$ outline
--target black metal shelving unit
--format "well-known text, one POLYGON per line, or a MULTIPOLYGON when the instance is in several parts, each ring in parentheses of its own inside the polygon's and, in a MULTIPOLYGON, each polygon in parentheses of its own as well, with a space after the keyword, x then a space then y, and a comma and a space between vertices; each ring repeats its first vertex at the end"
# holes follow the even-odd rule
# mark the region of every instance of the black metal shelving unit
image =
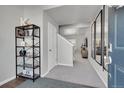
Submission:
POLYGON ((16 62, 16 78, 18 77, 22 77, 26 78, 31 79, 34 81, 38 78, 39 78, 41 73, 40 60, 40 27, 36 25, 32 24, 31 25, 21 26, 15 27, 15 46, 16 62), (22 55, 21 56, 20 51, 22 51, 23 49, 23 52, 26 51, 26 53, 22 55), (28 55, 27 51, 30 51, 28 50, 33 51, 29 54, 28 55), (23 45, 20 44, 23 42, 25 42, 25 44, 23 45), (28 45, 29 42, 28 41, 32 42, 31 43, 31 44, 28 45), (27 39, 26 38, 30 39, 27 41, 26 41, 27 39))

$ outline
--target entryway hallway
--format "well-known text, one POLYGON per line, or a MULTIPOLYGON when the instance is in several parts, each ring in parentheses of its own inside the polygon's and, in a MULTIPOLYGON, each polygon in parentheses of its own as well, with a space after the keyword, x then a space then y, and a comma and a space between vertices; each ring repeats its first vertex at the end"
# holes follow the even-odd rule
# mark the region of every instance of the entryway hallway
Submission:
POLYGON ((57 66, 52 69, 46 76, 48 78, 50 78, 63 81, 69 82, 73 83, 80 84, 93 87, 100 87, 102 88, 106 86, 104 84, 94 69, 91 65, 89 61, 88 60, 88 59, 79 58, 81 55, 79 50, 78 52, 77 50, 76 54, 78 57, 79 59, 77 63, 77 61, 74 61, 74 65, 73 67, 65 66, 57 66))

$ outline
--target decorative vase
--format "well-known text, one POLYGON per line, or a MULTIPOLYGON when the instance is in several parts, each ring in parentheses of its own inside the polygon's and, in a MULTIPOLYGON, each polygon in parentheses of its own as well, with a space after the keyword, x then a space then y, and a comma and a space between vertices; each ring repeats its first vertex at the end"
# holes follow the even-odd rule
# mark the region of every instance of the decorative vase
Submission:
POLYGON ((81 51, 82 58, 88 58, 88 50, 86 48, 82 48, 81 51))

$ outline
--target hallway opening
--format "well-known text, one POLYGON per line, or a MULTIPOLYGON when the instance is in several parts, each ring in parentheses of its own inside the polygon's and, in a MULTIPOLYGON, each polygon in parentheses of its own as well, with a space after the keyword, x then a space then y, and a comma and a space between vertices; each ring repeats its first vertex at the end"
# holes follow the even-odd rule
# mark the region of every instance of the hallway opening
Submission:
POLYGON ((45 16, 44 20, 46 20, 49 22, 48 18, 49 19, 50 18, 50 22, 58 29, 57 33, 59 37, 57 40, 56 46, 57 50, 56 54, 57 54, 56 64, 49 70, 45 73, 44 77, 49 78, 65 81, 80 84, 95 87, 107 87, 108 83, 108 72, 105 70, 103 70, 103 67, 98 64, 97 64, 96 60, 93 59, 91 55, 91 47, 92 43, 91 38, 92 40, 91 33, 91 25, 103 7, 104 6, 96 5, 98 6, 93 5, 85 6, 81 5, 77 6, 69 5, 71 6, 61 6, 56 8, 50 9, 44 10, 45 16), (87 55, 88 54, 87 58, 83 58, 81 54, 81 48, 85 43, 86 38, 88 43, 86 49, 88 51, 87 55), (88 11, 90 12, 85 12, 88 11))

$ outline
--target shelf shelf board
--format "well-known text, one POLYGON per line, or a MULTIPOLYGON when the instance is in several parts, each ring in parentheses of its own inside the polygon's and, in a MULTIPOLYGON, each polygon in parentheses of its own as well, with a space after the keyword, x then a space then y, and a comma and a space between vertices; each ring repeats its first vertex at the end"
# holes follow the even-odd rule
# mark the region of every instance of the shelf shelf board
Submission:
POLYGON ((16 36, 16 38, 21 38, 22 39, 26 37, 28 37, 32 38, 33 36, 38 38, 40 37, 36 35, 32 35, 32 36, 16 36))
MULTIPOLYGON (((33 79, 33 76, 27 75, 22 73, 22 72, 18 74, 17 75, 17 76, 26 78, 31 79, 33 79)), ((36 79, 40 77, 40 75, 38 74, 34 74, 34 79, 36 79)))
MULTIPOLYGON (((31 64, 27 64, 23 65, 21 64, 16 65, 20 67, 33 68, 33 65, 31 64)), ((35 69, 41 66, 38 65, 35 65, 34 68, 35 69)))
POLYGON ((37 48, 35 47, 39 48, 41 46, 15 46, 18 48, 29 47, 33 48, 33 47, 37 48))
POLYGON ((31 25, 18 26, 16 28, 23 30, 24 30, 34 29, 32 28, 37 29, 41 28, 33 24, 29 24, 31 25))
MULTIPOLYGON (((16 58, 16 76, 18 77, 22 77, 30 79, 34 80, 33 81, 40 77, 41 72, 40 67, 41 69, 40 62, 40 56, 41 58, 40 53, 40 27, 36 25, 32 24, 28 25, 20 26, 15 27, 15 41, 16 47, 15 45, 16 56, 15 54, 16 58), (26 69, 30 68, 33 73, 33 76, 27 75, 28 74, 23 74, 23 72, 22 70, 20 74, 18 71, 18 68, 25 69, 26 67, 26 69), (22 41, 22 40, 26 42, 26 40, 27 39, 29 39, 29 40, 33 43, 28 45, 28 41, 28 40, 27 41, 27 43, 24 45, 26 46, 22 46, 20 42, 22 41), (25 54, 27 55, 24 56, 20 56, 20 49, 22 49, 22 48, 26 51, 27 51, 25 54), (32 64, 29 63, 25 61, 27 61, 27 58, 30 62, 29 58, 30 60, 31 58, 32 64), (36 69, 39 70, 39 73, 36 74, 34 70, 36 69), (30 49, 33 51, 31 53, 30 50, 28 54, 28 51, 29 48, 30 49), (18 62, 18 60, 21 61, 18 59, 21 59, 22 63, 18 62), (35 64, 36 63, 38 64, 35 64)), ((24 55, 24 51, 23 53, 24 55)), ((19 70, 20 72, 20 69, 19 70)))
POLYGON ((24 57, 33 58, 37 58, 41 56, 33 56, 35 57, 31 56, 23 56, 17 55, 17 57, 24 57))

